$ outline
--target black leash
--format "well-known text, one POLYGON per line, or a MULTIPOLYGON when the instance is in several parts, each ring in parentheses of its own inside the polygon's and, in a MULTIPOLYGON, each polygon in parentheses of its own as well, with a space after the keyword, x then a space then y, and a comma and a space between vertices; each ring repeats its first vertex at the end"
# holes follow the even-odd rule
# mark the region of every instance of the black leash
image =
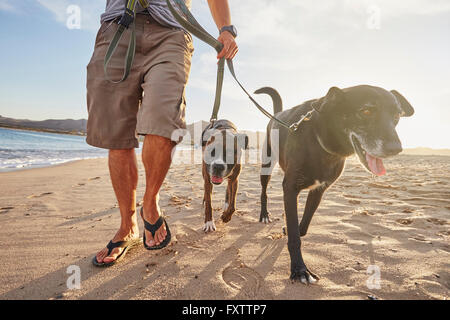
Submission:
MULTIPOLYGON (((188 31, 193 34, 198 38, 213 47, 218 53, 222 51, 223 45, 206 31, 197 21, 186 6, 183 0, 173 0, 176 4, 181 14, 175 9, 170 0, 166 0, 168 6, 175 19, 188 31), (184 17, 181 16, 182 13, 184 17)), ((260 111, 269 118, 277 122, 284 127, 291 131, 295 131, 299 124, 299 122, 296 127, 288 124, 274 116, 260 105, 248 92, 238 79, 235 73, 232 60, 227 60, 227 65, 230 72, 235 80, 244 92, 260 111)), ((220 102, 223 83, 224 71, 224 65, 225 59, 221 58, 219 61, 218 66, 216 90, 216 94, 211 121, 214 122, 217 118, 220 106, 220 102)), ((305 117, 302 121, 306 120, 305 117)))
MULTIPOLYGON (((136 17, 136 5, 138 1, 144 9, 148 7, 147 0, 127 0, 125 11, 118 23, 119 26, 110 44, 104 59, 104 70, 105 76, 111 83, 119 83, 125 81, 130 72, 135 55, 136 45, 136 34, 134 21, 136 17), (110 79, 107 72, 109 64, 125 31, 131 27, 132 25, 130 40, 124 64, 124 72, 121 79, 115 81, 110 79)), ((222 51, 223 45, 206 31, 197 21, 182 0, 173 0, 181 14, 176 10, 169 0, 166 0, 168 6, 175 19, 188 31, 214 48, 218 53, 222 51)), ((260 105, 249 93, 238 79, 235 72, 232 60, 227 60, 227 65, 231 74, 239 86, 258 109, 266 116, 291 131, 296 131, 301 122, 309 120, 310 113, 302 117, 299 121, 292 125, 288 124, 274 116, 260 105)), ((217 120, 220 107, 224 73, 225 58, 221 58, 218 63, 215 98, 212 115, 210 119, 211 123, 217 120)))

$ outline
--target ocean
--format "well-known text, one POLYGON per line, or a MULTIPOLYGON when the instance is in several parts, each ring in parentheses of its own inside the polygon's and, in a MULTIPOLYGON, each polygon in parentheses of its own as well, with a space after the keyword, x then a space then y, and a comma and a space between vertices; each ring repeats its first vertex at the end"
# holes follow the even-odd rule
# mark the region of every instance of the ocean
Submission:
POLYGON ((0 128, 0 172, 31 168, 50 166, 76 160, 107 157, 107 150, 92 147, 87 144, 84 136, 60 134, 0 128))

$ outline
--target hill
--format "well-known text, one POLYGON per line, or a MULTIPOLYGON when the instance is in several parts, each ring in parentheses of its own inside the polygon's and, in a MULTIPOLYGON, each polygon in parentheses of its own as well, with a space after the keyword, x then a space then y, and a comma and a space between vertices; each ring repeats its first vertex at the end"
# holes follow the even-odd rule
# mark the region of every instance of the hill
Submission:
POLYGON ((87 120, 83 119, 76 120, 70 119, 61 119, 63 120, 50 119, 41 121, 37 121, 25 119, 16 119, 4 117, 0 116, 0 127, 42 131, 50 132, 65 133, 77 134, 81 135, 86 133, 87 120))

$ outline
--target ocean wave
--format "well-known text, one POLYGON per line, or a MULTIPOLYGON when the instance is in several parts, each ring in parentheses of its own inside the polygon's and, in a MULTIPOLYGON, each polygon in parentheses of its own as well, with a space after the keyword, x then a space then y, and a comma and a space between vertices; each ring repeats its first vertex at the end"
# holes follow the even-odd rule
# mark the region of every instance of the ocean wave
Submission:
POLYGON ((77 160, 99 158, 107 157, 107 150, 92 147, 86 144, 85 137, 46 133, 19 131, 4 129, 0 129, 0 171, 8 171, 27 168, 41 167, 55 165, 77 160))

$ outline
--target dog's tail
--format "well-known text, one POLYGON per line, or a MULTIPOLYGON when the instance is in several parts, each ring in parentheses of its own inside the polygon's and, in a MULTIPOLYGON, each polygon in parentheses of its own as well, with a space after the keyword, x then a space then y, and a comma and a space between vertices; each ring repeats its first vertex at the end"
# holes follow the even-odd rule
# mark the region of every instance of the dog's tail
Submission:
POLYGON ((268 87, 264 87, 259 89, 254 92, 256 94, 267 94, 272 98, 273 102, 274 115, 275 114, 276 114, 282 111, 283 111, 283 106, 282 99, 280 95, 274 88, 268 87))

